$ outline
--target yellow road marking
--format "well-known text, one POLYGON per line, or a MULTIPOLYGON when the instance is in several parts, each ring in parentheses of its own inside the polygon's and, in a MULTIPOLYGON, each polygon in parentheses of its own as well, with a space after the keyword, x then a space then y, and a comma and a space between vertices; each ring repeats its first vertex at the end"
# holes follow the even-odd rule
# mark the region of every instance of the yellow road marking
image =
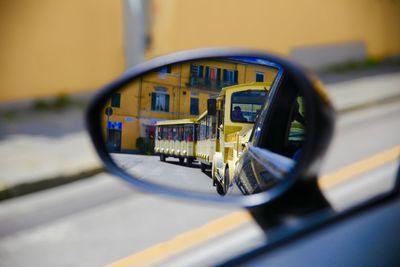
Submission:
POLYGON ((156 245, 136 254, 127 257, 111 264, 109 266, 117 267, 136 266, 149 266, 183 250, 186 250, 197 245, 229 231, 247 222, 251 221, 251 217, 249 213, 243 210, 243 211, 234 212, 228 215, 211 222, 201 227, 179 235, 171 240, 156 245))
POLYGON ((335 172, 322 176, 318 181, 320 187, 324 189, 332 187, 347 180, 352 177, 359 175, 373 169, 390 162, 394 160, 400 156, 400 145, 387 150, 382 152, 360 161, 345 167, 335 172))
MULTIPOLYGON (((179 235, 171 240, 158 244, 142 251, 112 263, 108 266, 116 267, 137 266, 150 266, 165 259, 205 242, 253 220, 247 211, 242 211, 237 211, 213 221, 203 226, 179 235)), ((396 159, 400 156, 400 145, 350 165, 330 174, 323 176, 319 179, 319 184, 321 188, 329 188, 356 176, 378 167, 396 159)))

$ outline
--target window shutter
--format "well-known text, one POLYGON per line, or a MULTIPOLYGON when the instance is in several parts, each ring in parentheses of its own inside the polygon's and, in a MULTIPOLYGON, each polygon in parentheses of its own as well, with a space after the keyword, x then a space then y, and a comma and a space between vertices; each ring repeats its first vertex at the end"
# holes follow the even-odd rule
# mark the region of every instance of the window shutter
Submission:
POLYGON ((198 77, 202 78, 203 77, 204 67, 205 66, 200 65, 199 68, 198 77))
POLYGON ((221 79, 221 69, 219 68, 217 68, 217 80, 220 81, 221 79))
POLYGON ((191 115, 198 115, 199 113, 199 99, 197 98, 191 98, 190 105, 190 111, 191 115))
POLYGON ((151 98, 151 110, 156 110, 156 93, 152 93, 151 98))
POLYGON ((191 64, 191 74, 197 76, 199 68, 199 66, 197 65, 191 64))
POLYGON ((256 82, 264 82, 264 73, 256 72, 256 82))
POLYGON ((227 74, 227 70, 225 69, 223 69, 223 81, 227 81, 228 79, 227 74))
POLYGON ((210 68, 207 66, 206 65, 205 72, 205 78, 208 79, 210 75, 210 68))
POLYGON ((112 95, 111 102, 111 106, 114 107, 115 107, 119 108, 120 106, 120 95, 121 97, 120 93, 115 93, 112 95))
POLYGON ((169 112, 169 99, 170 99, 169 95, 166 95, 165 98, 166 102, 165 111, 168 112, 169 112))
POLYGON ((234 81, 236 85, 238 82, 238 72, 236 69, 234 72, 234 81))

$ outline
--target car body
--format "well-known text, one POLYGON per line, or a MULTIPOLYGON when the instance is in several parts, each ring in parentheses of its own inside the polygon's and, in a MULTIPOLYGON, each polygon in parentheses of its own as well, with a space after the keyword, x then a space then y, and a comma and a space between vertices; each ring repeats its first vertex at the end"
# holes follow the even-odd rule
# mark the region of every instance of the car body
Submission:
POLYGON ((400 222, 400 171, 397 172, 396 181, 392 189, 342 211, 336 211, 323 194, 317 180, 321 162, 333 134, 335 114, 332 104, 320 81, 309 71, 286 59, 267 53, 256 51, 230 50, 200 50, 180 53, 157 59, 129 71, 119 79, 102 90, 89 108, 88 115, 89 130, 99 155, 109 170, 137 188, 180 198, 245 206, 267 237, 267 242, 261 246, 222 263, 221 266, 365 266, 398 266, 400 262, 400 235, 397 228, 400 222), (248 196, 240 197, 225 196, 224 198, 186 191, 147 182, 125 172, 113 162, 107 151, 101 132, 101 122, 98 116, 110 94, 141 74, 164 65, 196 58, 225 57, 243 56, 272 61, 285 71, 272 87, 268 99, 256 121, 245 150, 238 160, 235 169, 235 181, 245 183, 254 182, 241 191, 248 196), (304 119, 298 116, 304 105, 304 119), (295 156, 299 150, 300 157, 295 156), (298 102, 299 97, 304 100, 298 102))

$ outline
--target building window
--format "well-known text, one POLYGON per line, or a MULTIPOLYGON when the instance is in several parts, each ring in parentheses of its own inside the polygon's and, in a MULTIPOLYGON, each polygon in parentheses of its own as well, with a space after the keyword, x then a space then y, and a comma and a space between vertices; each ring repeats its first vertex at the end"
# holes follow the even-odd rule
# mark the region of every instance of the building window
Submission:
POLYGON ((198 73, 198 77, 203 77, 204 73, 204 66, 200 65, 199 68, 198 73))
POLYGON ((236 70, 228 70, 224 69, 223 72, 223 81, 228 83, 229 84, 237 84, 238 80, 238 71, 236 70))
POLYGON ((213 93, 215 94, 209 94, 208 97, 210 99, 215 99, 220 95, 213 93))
POLYGON ((222 79, 221 78, 221 70, 220 68, 206 67, 206 73, 205 75, 206 79, 213 80, 213 81, 222 79))
POLYGON ((191 98, 190 101, 190 114, 193 115, 198 115, 199 113, 199 99, 197 98, 191 98))
POLYGON ((221 79, 221 70, 222 69, 218 68, 216 70, 216 80, 220 81, 221 79))
POLYGON ((162 67, 157 69, 156 72, 160 73, 161 74, 167 74, 171 73, 171 65, 166 65, 168 66, 164 66, 162 67))
POLYGON ((200 65, 193 65, 192 63, 191 68, 191 76, 196 77, 202 78, 204 75, 204 66, 200 65))
POLYGON ((116 107, 119 108, 120 106, 120 102, 121 94, 119 93, 114 93, 112 96, 111 101, 111 105, 112 107, 116 107))
POLYGON ((156 111, 169 112, 169 95, 165 93, 161 92, 153 92, 151 98, 152 96, 151 109, 152 111, 156 111))
POLYGON ((191 64, 191 76, 199 77, 198 76, 199 66, 197 65, 191 64))
POLYGON ((264 73, 262 72, 256 72, 256 82, 264 82, 264 73))

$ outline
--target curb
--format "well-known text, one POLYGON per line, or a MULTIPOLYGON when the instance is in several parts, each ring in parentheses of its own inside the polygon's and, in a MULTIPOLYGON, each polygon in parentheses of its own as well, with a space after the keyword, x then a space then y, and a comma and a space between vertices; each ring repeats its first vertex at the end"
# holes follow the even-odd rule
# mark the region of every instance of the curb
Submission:
POLYGON ((101 173, 105 171, 104 167, 96 167, 91 169, 67 176, 58 176, 35 181, 22 183, 8 187, 5 185, 0 185, 0 201, 28 194, 52 188, 63 185, 80 180, 86 179, 92 177, 97 174, 101 173))
POLYGON ((400 102, 400 94, 396 95, 395 95, 371 101, 358 104, 348 107, 346 107, 336 111, 338 115, 342 115, 361 110, 369 108, 376 106, 398 102, 400 102))

